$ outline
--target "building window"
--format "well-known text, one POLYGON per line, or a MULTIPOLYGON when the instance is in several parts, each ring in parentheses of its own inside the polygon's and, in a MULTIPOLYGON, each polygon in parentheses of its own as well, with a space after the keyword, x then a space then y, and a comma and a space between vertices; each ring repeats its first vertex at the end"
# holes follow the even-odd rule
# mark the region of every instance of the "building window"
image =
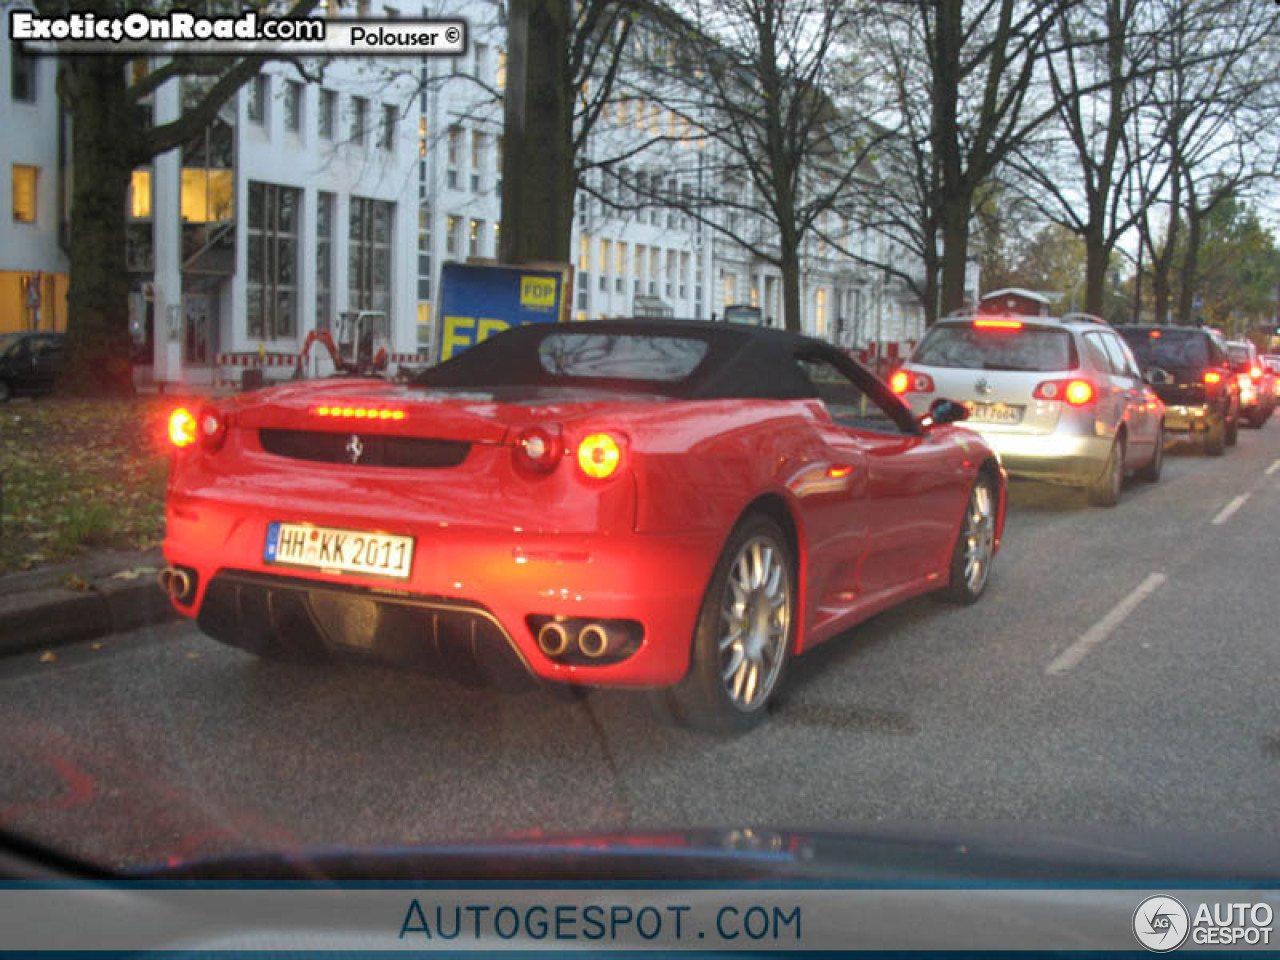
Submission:
POLYGON ((349 309, 375 311, 391 316, 391 247, 393 203, 352 196, 350 204, 348 303, 349 309))
POLYGON ((132 171, 129 189, 127 206, 129 219, 134 220, 147 220, 151 219, 152 199, 152 174, 150 169, 140 169, 132 171))
POLYGON ((37 215, 37 197, 38 167, 22 165, 12 165, 12 199, 13 221, 24 223, 35 223, 37 215))
POLYGON ((299 82, 290 80, 285 82, 284 105, 284 120, 286 130, 296 133, 301 133, 301 124, 303 100, 303 84, 299 82))
POLYGON ((460 160, 462 133, 461 127, 454 125, 449 128, 447 139, 447 186, 455 191, 458 187, 458 167, 460 160))
POLYGON ((473 219, 470 220, 469 245, 469 256, 474 257, 478 257, 482 256, 482 250, 484 227, 484 221, 473 219))
MULTIPOLYGON (((428 146, 428 125, 426 116, 424 115, 419 117, 419 145, 418 143, 420 159, 425 160, 427 156, 428 146)), ((426 174, 423 174, 424 179, 426 174)))
POLYGON ((484 167, 484 151, 487 139, 483 133, 475 131, 472 136, 471 167, 470 184, 471 192, 476 193, 480 191, 482 174, 484 167))
POLYGON ((431 297, 431 276, 432 272, 431 245, 431 211, 429 206, 424 205, 419 210, 418 237, 418 301, 429 301, 431 297))
POLYGON ((590 269, 589 264, 589 256, 590 238, 586 233, 579 236, 579 247, 578 270, 584 273, 590 269))
POLYGON ((298 232, 301 191, 295 188, 250 180, 248 204, 247 297, 248 336, 261 339, 274 339, 294 336, 296 329, 297 301, 298 232))
POLYGON ((458 248, 457 238, 460 227, 460 218, 451 215, 447 217, 446 226, 446 253, 451 257, 456 257, 458 248))
POLYGON ((249 122, 259 126, 266 126, 269 77, 260 73, 251 82, 248 93, 247 115, 249 122))
POLYGON ((317 329, 328 329, 332 323, 333 230, 336 202, 335 194, 327 192, 319 192, 317 196, 316 239, 317 270, 316 277, 316 304, 315 325, 317 329))
POLYGON ((323 138, 332 140, 335 133, 335 124, 337 95, 335 91, 321 88, 319 100, 318 125, 319 135, 323 138))
POLYGON ((825 288, 820 288, 816 291, 815 306, 815 333, 820 337, 826 335, 827 325, 827 311, 826 292, 825 288))
POLYGON ((22 51, 17 43, 11 41, 10 48, 11 74, 11 99, 16 102, 35 103, 37 98, 37 83, 36 60, 22 51))
POLYGON ((364 145, 368 110, 368 99, 360 97, 353 97, 351 103, 351 112, 350 116, 351 122, 349 137, 350 142, 359 145, 364 145))
POLYGON ((398 113, 397 107, 393 105, 383 105, 382 116, 382 122, 380 130, 379 146, 384 150, 388 151, 393 150, 395 137, 398 113))
POLYGON ((495 79, 495 85, 499 91, 504 91, 506 86, 507 64, 507 54, 505 50, 499 50, 497 56, 497 67, 495 79))
POLYGON ((602 237, 599 243, 599 271, 601 278, 600 286, 602 290, 606 287, 606 275, 610 268, 610 241, 602 237))
POLYGON ((500 199, 503 185, 502 172, 504 161, 504 143, 502 135, 497 135, 495 142, 495 155, 494 159, 495 179, 495 193, 500 199))

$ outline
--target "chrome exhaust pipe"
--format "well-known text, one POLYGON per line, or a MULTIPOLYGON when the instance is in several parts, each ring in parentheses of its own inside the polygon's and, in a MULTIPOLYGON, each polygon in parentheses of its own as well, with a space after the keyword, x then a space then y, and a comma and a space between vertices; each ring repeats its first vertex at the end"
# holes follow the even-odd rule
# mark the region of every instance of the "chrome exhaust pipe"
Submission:
POLYGON ((607 652, 609 645, 609 636, 603 627, 597 624, 587 624, 578 634, 578 647, 583 656, 593 659, 599 658, 607 652))
POLYGON ((540 628, 537 637, 537 641, 540 651, 549 657, 555 658, 564 654, 569 645, 569 636, 563 625, 554 621, 549 621, 540 628))
POLYGON ((191 579, 188 573, 180 568, 168 567, 161 571, 158 577, 159 584, 169 597, 176 600, 183 598, 188 594, 191 586, 191 579))

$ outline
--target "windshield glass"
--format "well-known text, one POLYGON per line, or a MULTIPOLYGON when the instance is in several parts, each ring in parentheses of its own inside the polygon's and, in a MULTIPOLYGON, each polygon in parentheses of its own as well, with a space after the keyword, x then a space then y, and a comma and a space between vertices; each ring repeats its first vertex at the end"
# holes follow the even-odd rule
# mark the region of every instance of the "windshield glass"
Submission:
POLYGON ((1071 370, 1076 365, 1071 337, 1066 331, 1027 326, 1020 329, 980 329, 968 324, 948 324, 935 327, 921 343, 913 357, 913 363, 930 366, 993 370, 1046 371, 1071 370))
POLYGON ((1203 333, 1191 330, 1163 329, 1157 330, 1121 330, 1122 335, 1128 343, 1143 368, 1157 367, 1166 369, 1201 368, 1209 364, 1208 339, 1203 333))
MULTIPOLYGON (((843 891, 859 854, 821 855, 827 838, 898 832, 873 880, 906 892, 953 883, 937 863, 996 845, 1046 860, 1041 871, 991 871, 997 885, 1068 878, 1073 858, 1119 861, 1143 883, 1204 880, 1167 859, 1280 843, 1280 430, 1278 378, 1228 364, 1228 341, 1280 355, 1280 3, 1266 0, 713 0, 266 0, 11 0, 0 13, 0 647, 0 873, 13 836, 113 871, 205 870, 222 857, 267 854, 290 864, 364 855, 492 846, 493 859, 456 874, 444 860, 405 880, 510 878, 513 861, 554 882, 619 849, 616 882, 685 865, 708 851, 756 871, 817 870, 843 891)), ((686 943, 618 943, 629 948, 755 949, 688 922, 686 943)), ((1017 917, 1026 940, 1062 935, 1066 915, 1017 917)), ((946 910, 915 910, 902 928, 947 921, 946 910)), ((528 947, 461 936, 444 949, 528 947)))

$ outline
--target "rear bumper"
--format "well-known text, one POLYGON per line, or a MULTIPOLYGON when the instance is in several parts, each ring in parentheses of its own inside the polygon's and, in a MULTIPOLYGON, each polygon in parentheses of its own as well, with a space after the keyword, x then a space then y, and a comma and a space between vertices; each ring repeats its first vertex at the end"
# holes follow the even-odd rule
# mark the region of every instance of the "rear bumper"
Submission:
POLYGON ((1052 482, 1081 485, 1091 482, 1101 473, 1110 454, 1112 442, 1109 437, 1073 434, 1060 431, 1050 434, 1020 434, 969 427, 976 430, 996 452, 1002 464, 1010 475, 1052 482))
POLYGON ((1165 411, 1163 423, 1166 433, 1180 433, 1201 434, 1207 432, 1212 424, 1216 422, 1212 409, 1206 405, 1167 405, 1165 411))
POLYGON ((514 528, 415 525, 399 517, 373 522, 330 511, 306 510, 305 522, 348 529, 378 529, 415 537, 413 572, 406 582, 269 565, 263 557, 268 522, 300 519, 200 498, 174 497, 168 506, 165 556, 171 564, 194 570, 197 589, 190 605, 173 604, 179 613, 195 618, 203 631, 224 642, 260 652, 299 646, 311 651, 356 656, 451 674, 478 673, 482 679, 510 685, 521 674, 547 680, 604 686, 665 686, 679 681, 687 670, 691 641, 702 596, 722 544, 712 535, 568 534, 530 533, 514 528), (624 660, 600 665, 558 661, 542 654, 527 618, 534 616, 636 621, 644 629, 641 643, 624 660))

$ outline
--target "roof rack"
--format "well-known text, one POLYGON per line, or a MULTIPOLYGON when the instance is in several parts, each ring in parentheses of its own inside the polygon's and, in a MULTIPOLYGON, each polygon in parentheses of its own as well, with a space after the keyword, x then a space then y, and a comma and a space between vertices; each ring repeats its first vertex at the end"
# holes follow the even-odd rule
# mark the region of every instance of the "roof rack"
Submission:
POLYGON ((1063 322, 1086 322, 1109 326, 1106 320, 1096 315, 1082 312, 1072 312, 1061 315, 1060 320, 1063 322))

